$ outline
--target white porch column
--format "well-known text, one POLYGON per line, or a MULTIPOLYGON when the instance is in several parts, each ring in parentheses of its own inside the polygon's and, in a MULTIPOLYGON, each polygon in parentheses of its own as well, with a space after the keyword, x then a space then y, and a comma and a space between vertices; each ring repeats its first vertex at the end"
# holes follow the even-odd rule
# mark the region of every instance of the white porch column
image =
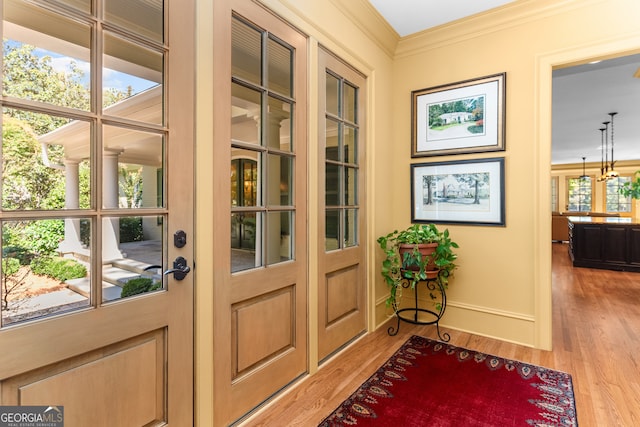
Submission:
MULTIPOLYGON (((64 159, 65 181, 65 209, 79 209, 79 160, 64 159)), ((68 253, 72 252, 80 254, 86 251, 82 245, 80 237, 80 219, 65 219, 65 229, 64 240, 58 245, 58 251, 62 253, 68 253)))
MULTIPOLYGON (((119 177, 118 170, 118 157, 122 150, 104 150, 103 157, 103 167, 102 206, 107 209, 119 207, 118 199, 119 195, 118 186, 119 177)), ((119 250, 119 218, 103 219, 102 230, 102 259, 103 263, 116 259, 123 258, 123 254, 119 250)))

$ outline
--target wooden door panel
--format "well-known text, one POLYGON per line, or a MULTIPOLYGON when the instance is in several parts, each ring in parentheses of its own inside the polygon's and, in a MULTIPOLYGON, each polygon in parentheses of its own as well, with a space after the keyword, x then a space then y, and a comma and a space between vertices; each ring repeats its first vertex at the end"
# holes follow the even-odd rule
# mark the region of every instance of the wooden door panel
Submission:
POLYGON ((9 378, 2 383, 2 404, 19 405, 50 405, 65 406, 65 424, 72 426, 78 425, 138 427, 155 421, 160 422, 166 419, 165 409, 166 383, 164 367, 166 363, 166 335, 164 329, 80 355, 64 361, 9 378))
POLYGON ((294 346, 295 315, 294 298, 295 287, 291 286, 277 292, 266 295, 261 295, 237 305, 232 306, 232 345, 234 368, 234 379, 251 369, 267 363, 275 357, 294 346), (269 325, 268 334, 264 330, 264 325, 269 325))
POLYGON ((348 268, 330 273, 326 277, 325 292, 326 290, 326 327, 330 327, 335 322, 348 315, 358 311, 361 307, 359 306, 358 293, 359 267, 357 264, 348 268))
POLYGON ((324 359, 345 344, 365 330, 366 320, 365 294, 363 286, 363 270, 360 261, 360 249, 352 248, 338 253, 325 254, 324 279, 319 285, 319 335, 318 352, 319 360, 324 359))

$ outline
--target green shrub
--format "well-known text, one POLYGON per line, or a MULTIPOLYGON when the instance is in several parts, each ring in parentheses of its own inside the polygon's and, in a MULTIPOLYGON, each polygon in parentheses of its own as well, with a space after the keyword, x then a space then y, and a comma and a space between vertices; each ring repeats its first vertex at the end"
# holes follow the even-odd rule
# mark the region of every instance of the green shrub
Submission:
POLYGON ((155 283, 151 278, 143 277, 138 277, 127 281, 122 290, 121 297, 122 298, 147 292, 160 289, 161 283, 159 282, 155 283))
POLYGON ((3 258, 14 258, 18 259, 21 265, 28 265, 34 257, 33 253, 27 248, 20 246, 5 246, 2 250, 2 254, 3 258))
POLYGON ((81 278, 87 276, 87 270, 85 266, 72 259, 57 257, 40 257, 34 259, 30 264, 32 271, 36 274, 45 275, 56 279, 62 282, 70 279, 81 278))
POLYGON ((143 234, 142 217, 123 217, 119 219, 120 242, 122 243, 139 241, 143 241, 143 234))
POLYGON ((44 255, 49 255, 55 253, 61 240, 64 238, 64 220, 39 220, 29 223, 25 228, 23 237, 24 241, 33 252, 44 255))

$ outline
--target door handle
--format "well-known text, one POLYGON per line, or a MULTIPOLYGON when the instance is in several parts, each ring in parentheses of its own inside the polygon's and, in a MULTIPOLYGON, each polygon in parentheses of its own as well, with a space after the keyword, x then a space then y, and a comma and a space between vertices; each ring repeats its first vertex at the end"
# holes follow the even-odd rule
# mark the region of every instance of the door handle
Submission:
POLYGON ((173 268, 167 270, 163 273, 164 275, 173 274, 175 279, 179 281, 183 280, 190 271, 190 267, 187 265, 187 261, 184 257, 180 256, 174 260, 173 264, 173 268))

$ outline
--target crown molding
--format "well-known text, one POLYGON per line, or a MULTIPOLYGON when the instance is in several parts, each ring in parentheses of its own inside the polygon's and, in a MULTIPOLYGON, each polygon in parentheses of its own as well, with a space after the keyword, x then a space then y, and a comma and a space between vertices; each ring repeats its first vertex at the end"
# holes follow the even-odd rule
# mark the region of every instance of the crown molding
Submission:
POLYGON ((494 9, 416 33, 401 38, 396 49, 395 59, 423 53, 503 30, 519 26, 548 17, 565 13, 594 4, 606 2, 606 0, 521 0, 498 7, 494 9))
POLYGON ((368 0, 329 0, 335 7, 347 17, 360 30, 384 52, 391 58, 393 58, 400 38, 400 36, 373 6, 368 0))

